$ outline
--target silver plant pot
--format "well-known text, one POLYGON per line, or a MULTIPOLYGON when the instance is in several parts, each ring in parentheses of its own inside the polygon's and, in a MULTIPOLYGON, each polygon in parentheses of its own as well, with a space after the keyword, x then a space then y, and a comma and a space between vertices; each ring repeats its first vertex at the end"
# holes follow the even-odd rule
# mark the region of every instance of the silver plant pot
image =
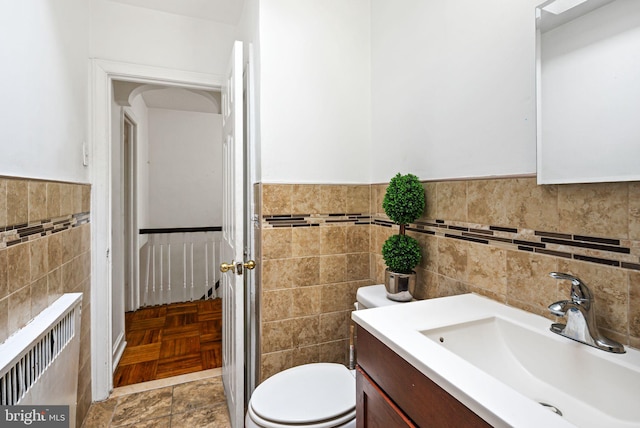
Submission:
POLYGON ((416 273, 414 272, 407 274, 393 272, 386 268, 385 273, 385 286, 388 298, 395 301, 404 302, 411 301, 415 292, 416 280, 416 273))

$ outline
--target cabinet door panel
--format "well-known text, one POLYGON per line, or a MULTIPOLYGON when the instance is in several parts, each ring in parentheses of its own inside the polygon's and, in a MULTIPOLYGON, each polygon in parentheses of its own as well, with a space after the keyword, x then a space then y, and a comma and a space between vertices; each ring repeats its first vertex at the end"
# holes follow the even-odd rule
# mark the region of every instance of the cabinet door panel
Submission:
POLYGON ((469 428, 473 427, 484 428, 491 428, 489 424, 401 357, 363 328, 358 328, 357 341, 357 351, 358 365, 363 371, 393 402, 412 421, 420 427, 456 428, 461 427, 469 428))
POLYGON ((356 418, 357 428, 375 428, 416 427, 389 398, 380 388, 376 385, 359 369, 356 376, 358 396, 357 399, 356 418))

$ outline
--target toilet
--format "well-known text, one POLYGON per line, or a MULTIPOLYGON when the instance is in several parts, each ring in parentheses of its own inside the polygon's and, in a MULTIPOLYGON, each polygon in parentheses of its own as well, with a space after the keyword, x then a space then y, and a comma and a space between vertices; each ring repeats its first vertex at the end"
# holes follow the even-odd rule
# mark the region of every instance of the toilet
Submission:
MULTIPOLYGON (((312 363, 291 368, 278 373, 261 383, 255 390, 250 400, 245 420, 245 428, 355 428, 356 398, 355 372, 341 364, 329 363, 312 363)), ((358 288, 357 295, 356 310, 404 303, 387 300, 384 284, 358 288)))

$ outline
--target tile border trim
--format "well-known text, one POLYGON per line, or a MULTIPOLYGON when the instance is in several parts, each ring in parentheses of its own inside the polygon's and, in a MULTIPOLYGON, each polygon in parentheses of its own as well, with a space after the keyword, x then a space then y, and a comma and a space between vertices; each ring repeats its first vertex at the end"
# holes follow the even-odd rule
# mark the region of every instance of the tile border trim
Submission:
MULTIPOLYGON (((493 246, 510 250, 523 251, 583 261, 615 267, 633 270, 640 270, 640 242, 630 240, 545 231, 489 225, 476 224, 438 219, 419 221, 406 227, 410 231, 447 238, 469 241, 493 246)), ((389 222, 385 217, 377 217, 373 219, 373 225, 388 226, 389 222)))
POLYGON ((372 221, 371 215, 359 213, 331 213, 327 214, 301 214, 279 215, 263 215, 262 229, 289 227, 315 227, 323 225, 349 224, 354 225, 369 225, 372 221))
MULTIPOLYGON (((588 235, 545 231, 494 225, 488 225, 440 219, 426 219, 407 225, 407 231, 415 233, 436 236, 447 239, 460 240, 512 250, 577 260, 631 270, 640 271, 640 241, 636 241, 614 238, 586 236, 588 235)), ((262 229, 347 225, 371 225, 391 228, 398 227, 386 217, 361 213, 330 213, 326 214, 298 214, 264 215, 262 219, 262 229)))
POLYGON ((86 224, 90 223, 90 212, 83 212, 29 223, 0 227, 0 249, 2 249, 18 244, 71 229, 86 224))

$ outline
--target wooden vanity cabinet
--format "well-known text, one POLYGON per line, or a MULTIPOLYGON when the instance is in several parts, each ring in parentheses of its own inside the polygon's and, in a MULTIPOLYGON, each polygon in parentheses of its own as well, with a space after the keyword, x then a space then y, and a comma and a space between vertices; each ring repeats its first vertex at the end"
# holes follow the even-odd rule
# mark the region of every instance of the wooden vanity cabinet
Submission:
POLYGON ((489 424, 420 372, 410 364, 364 329, 359 327, 357 335, 357 348, 358 368, 356 376, 357 388, 356 421, 358 428, 428 427, 450 427, 455 428, 492 427, 489 424))

